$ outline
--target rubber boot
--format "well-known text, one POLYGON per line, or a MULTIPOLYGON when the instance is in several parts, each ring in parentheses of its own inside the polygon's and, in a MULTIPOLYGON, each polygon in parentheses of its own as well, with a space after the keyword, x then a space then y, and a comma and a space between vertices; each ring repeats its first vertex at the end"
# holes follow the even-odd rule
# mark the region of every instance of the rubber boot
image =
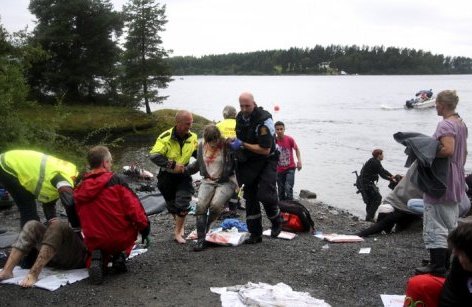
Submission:
POLYGON ((98 285, 103 283, 104 275, 104 270, 103 255, 101 251, 102 250, 94 250, 91 255, 91 263, 89 268, 88 269, 90 283, 94 285, 98 285))
POLYGON ((446 262, 448 258, 448 249, 444 248, 437 248, 433 249, 429 249, 430 255, 430 262, 428 265, 420 267, 415 269, 415 275, 427 274, 431 274, 437 276, 444 277, 447 271, 446 268, 446 262))
POLYGON ((196 252, 202 251, 207 248, 207 244, 205 240, 207 229, 207 224, 208 218, 206 214, 204 215, 200 215, 196 216, 197 237, 197 242, 193 249, 196 252))
POLYGON ((284 221, 281 215, 279 213, 279 215, 271 220, 272 224, 271 231, 271 237, 276 238, 278 237, 282 230, 282 222, 284 221))

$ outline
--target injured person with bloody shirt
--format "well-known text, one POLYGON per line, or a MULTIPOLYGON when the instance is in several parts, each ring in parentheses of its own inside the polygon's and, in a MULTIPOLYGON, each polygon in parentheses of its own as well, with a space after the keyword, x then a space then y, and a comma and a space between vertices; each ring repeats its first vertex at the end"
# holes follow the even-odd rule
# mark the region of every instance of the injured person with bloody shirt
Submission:
POLYGON ((150 224, 143 207, 137 196, 128 186, 122 178, 111 171, 112 157, 107 147, 103 146, 96 146, 89 150, 87 158, 91 171, 86 173, 74 192, 75 207, 81 223, 84 236, 84 242, 91 255, 89 270, 89 276, 92 284, 102 284, 103 276, 106 271, 109 260, 113 261, 112 269, 117 272, 126 272, 127 270, 125 262, 135 244, 138 234, 141 234, 142 242, 149 244, 150 224))
POLYGON ((0 271, 0 280, 4 280, 13 278, 13 269, 22 261, 25 256, 30 254, 34 251, 39 251, 35 260, 27 275, 19 284, 21 287, 32 287, 38 281, 39 275, 44 267, 48 266, 60 269, 76 269, 85 267, 85 263, 87 256, 87 251, 85 245, 83 244, 80 232, 76 232, 69 226, 67 222, 59 220, 58 218, 54 218, 48 221, 47 226, 35 220, 31 220, 26 223, 19 235, 17 240, 12 246, 12 250, 2 271, 0 271))

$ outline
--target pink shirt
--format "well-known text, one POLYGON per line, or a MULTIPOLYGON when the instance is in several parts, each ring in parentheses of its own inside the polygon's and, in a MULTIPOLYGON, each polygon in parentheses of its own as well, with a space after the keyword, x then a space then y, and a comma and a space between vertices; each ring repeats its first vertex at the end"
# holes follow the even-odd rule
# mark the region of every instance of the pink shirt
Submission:
POLYGON ((276 138, 276 142, 277 148, 280 153, 277 169, 277 172, 280 173, 290 169, 295 169, 296 167, 294 160, 293 150, 298 149, 298 147, 294 139, 288 135, 284 135, 283 139, 276 138))

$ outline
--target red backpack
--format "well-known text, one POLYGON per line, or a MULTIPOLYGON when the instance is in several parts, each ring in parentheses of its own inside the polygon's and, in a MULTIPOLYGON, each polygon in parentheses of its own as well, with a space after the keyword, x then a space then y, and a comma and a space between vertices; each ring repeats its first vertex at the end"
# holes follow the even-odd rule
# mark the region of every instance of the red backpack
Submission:
POLYGON ((293 200, 291 201, 279 201, 279 206, 281 213, 282 218, 283 216, 284 221, 281 228, 285 231, 294 232, 312 232, 314 229, 314 223, 312 219, 308 210, 300 202, 293 200))

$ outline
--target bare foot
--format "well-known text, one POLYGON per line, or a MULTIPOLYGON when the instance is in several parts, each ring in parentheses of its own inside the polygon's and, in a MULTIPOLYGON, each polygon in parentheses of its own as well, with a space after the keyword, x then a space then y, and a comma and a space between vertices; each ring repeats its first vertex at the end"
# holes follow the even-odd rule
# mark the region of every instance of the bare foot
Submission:
POLYGON ((31 273, 27 273, 29 274, 19 283, 20 286, 24 288, 28 288, 33 287, 33 286, 38 280, 38 278, 32 274, 31 273))
POLYGON ((177 243, 181 244, 185 244, 186 242, 186 240, 180 235, 174 235, 174 239, 177 243))
POLYGON ((0 272, 0 281, 3 280, 4 280, 8 279, 13 278, 13 274, 12 272, 8 272, 4 270, 3 270, 1 271, 0 272))

